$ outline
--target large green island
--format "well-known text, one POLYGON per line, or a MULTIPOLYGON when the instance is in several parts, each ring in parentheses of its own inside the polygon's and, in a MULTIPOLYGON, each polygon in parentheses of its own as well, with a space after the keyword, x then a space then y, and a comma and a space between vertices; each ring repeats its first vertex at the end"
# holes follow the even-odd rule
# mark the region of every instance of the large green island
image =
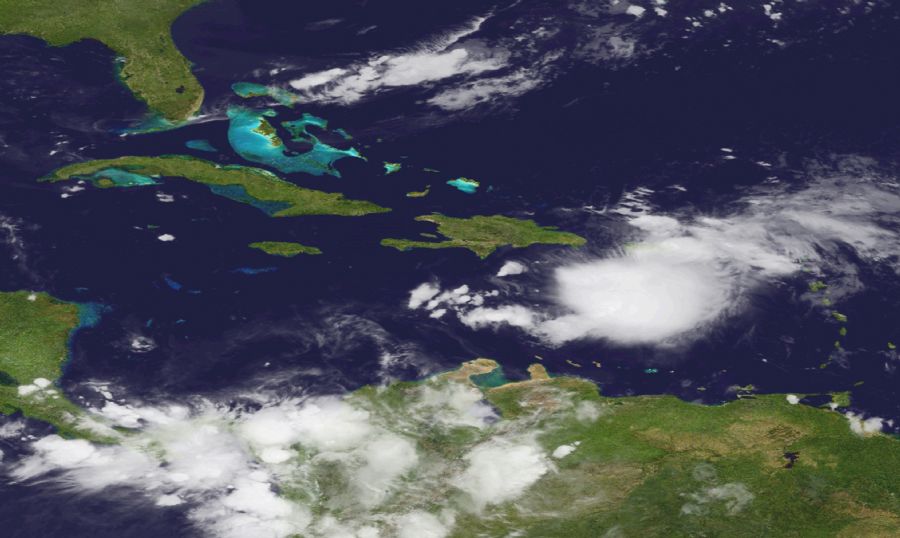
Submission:
POLYGON ((500 215, 486 216, 475 216, 468 218, 456 218, 438 214, 418 216, 417 221, 429 222, 437 225, 437 231, 448 239, 440 242, 390 238, 382 239, 381 245, 402 250, 417 248, 439 249, 446 248, 464 248, 470 250, 483 259, 500 247, 507 246, 522 248, 535 244, 555 244, 573 246, 581 246, 585 244, 585 239, 573 233, 559 231, 552 227, 543 227, 531 220, 517 219, 500 215))
POLYGON ((207 185, 214 193, 238 201, 252 205, 276 217, 317 215, 358 216, 390 210, 367 201, 346 199, 341 193, 332 193, 300 187, 260 168, 236 165, 224 166, 205 160, 183 155, 165 155, 161 156, 129 156, 77 163, 57 169, 41 180, 46 181, 60 181, 72 179, 86 179, 101 187, 129 187, 156 183, 154 178, 161 177, 181 178, 207 185))
POLYGON ((192 116, 202 105, 204 94, 202 87, 191 71, 190 63, 176 47, 171 34, 171 25, 182 13, 205 0, 154 0, 151 4, 134 0, 100 0, 65 2, 57 2, 50 0, 0 0, 0 34, 24 34, 39 38, 54 46, 62 46, 86 39, 98 40, 123 58, 120 76, 125 85, 154 112, 171 122, 181 122, 192 116))

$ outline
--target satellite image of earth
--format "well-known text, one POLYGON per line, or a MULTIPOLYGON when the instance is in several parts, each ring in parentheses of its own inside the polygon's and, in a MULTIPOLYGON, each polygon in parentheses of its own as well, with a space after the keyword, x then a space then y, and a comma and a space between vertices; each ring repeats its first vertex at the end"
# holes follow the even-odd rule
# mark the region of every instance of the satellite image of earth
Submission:
POLYGON ((0 0, 0 536, 8 538, 391 538, 900 537, 900 3, 886 0, 460 0, 456 2, 248 0, 0 0))

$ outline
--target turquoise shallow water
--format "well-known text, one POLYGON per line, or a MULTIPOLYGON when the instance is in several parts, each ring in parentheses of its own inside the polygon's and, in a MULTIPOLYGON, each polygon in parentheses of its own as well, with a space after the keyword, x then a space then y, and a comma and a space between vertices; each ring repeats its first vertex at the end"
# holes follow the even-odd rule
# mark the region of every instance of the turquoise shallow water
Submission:
POLYGON ((96 326, 99 322, 102 314, 107 308, 103 304, 92 302, 88 302, 84 303, 78 303, 78 317, 79 319, 78 328, 87 328, 96 326))
POLYGON ((300 119, 296 120, 282 122, 281 125, 290 132, 294 141, 313 143, 319 140, 307 130, 310 125, 322 129, 327 129, 328 125, 327 120, 305 112, 300 119))
POLYGON ((471 376, 470 379, 476 386, 483 388, 493 388, 507 384, 509 381, 506 377, 502 368, 499 366, 490 372, 471 376))
POLYGON ((323 143, 308 131, 309 126, 320 127, 327 124, 326 120, 307 114, 296 120, 281 123, 294 137, 294 141, 302 142, 311 148, 303 153, 290 152, 267 119, 276 115, 272 110, 259 110, 242 107, 231 107, 228 111, 229 123, 228 140, 236 152, 243 158, 249 161, 266 165, 285 173, 306 173, 317 176, 325 174, 340 177, 340 172, 333 166, 338 160, 349 157, 356 158, 363 158, 355 148, 341 149, 323 143))
POLYGON ((259 200, 249 195, 243 186, 239 185, 208 185, 210 191, 216 194, 238 202, 249 204, 265 212, 270 215, 273 215, 284 209, 291 205, 283 202, 276 202, 259 200))
POLYGON ((452 180, 447 181, 447 184, 452 186, 457 189, 467 194, 472 194, 476 193, 478 188, 481 185, 476 181, 465 178, 460 177, 452 180))
POLYGON ((185 146, 190 149, 207 152, 212 152, 214 153, 218 151, 208 140, 202 139, 196 139, 194 140, 190 140, 185 143, 185 146))
POLYGON ((268 86, 256 83, 248 82, 235 82, 231 87, 235 94, 244 98, 269 97, 278 103, 285 106, 293 106, 299 103, 299 97, 293 93, 277 86, 268 86))
POLYGON ((125 187, 151 185, 159 184, 159 182, 151 177, 116 168, 108 168, 100 170, 88 177, 95 181, 102 179, 108 179, 113 182, 115 187, 125 187))

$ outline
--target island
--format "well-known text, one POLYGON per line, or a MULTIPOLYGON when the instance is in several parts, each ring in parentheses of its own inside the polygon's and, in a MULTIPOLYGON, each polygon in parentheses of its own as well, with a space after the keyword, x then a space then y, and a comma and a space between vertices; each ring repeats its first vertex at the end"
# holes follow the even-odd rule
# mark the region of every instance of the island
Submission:
POLYGON ((428 185, 421 191, 411 191, 406 193, 406 197, 413 198, 421 198, 427 196, 430 192, 430 185, 428 185))
POLYGON ((293 242, 266 241, 250 243, 248 247, 260 250, 270 255, 285 257, 293 257, 300 254, 313 255, 318 255, 323 253, 319 248, 305 245, 293 242))
POLYGON ((300 98, 291 92, 275 86, 267 86, 256 83, 246 82, 237 82, 231 85, 234 93, 242 98, 269 97, 284 106, 292 107, 300 102, 300 98))
POLYGON ((228 140, 235 152, 247 161, 263 164, 285 173, 305 173, 317 176, 326 174, 341 178, 340 172, 335 166, 336 161, 346 158, 366 159, 354 148, 340 149, 323 142, 309 131, 309 127, 326 128, 327 120, 306 113, 298 119, 280 123, 292 136, 291 140, 304 146, 307 151, 300 152, 294 151, 287 147, 268 118, 273 118, 277 115, 275 111, 270 109, 258 110, 244 107, 232 106, 226 111, 229 118, 228 140))
POLYGON ((481 183, 476 180, 464 177, 460 177, 445 182, 449 185, 466 194, 475 194, 481 183))
POLYGON ((53 46, 62 46, 86 39, 97 40, 121 57, 119 77, 136 97, 145 102, 150 110, 169 122, 177 123, 185 121, 198 111, 203 102, 204 90, 192 72, 190 63, 176 47, 171 34, 171 25, 182 13, 205 0, 155 0, 150 10, 145 3, 116 0, 96 0, 89 2, 67 2, 63 4, 50 0, 0 0, 0 34, 22 34, 38 37, 53 46))
POLYGON ((77 437, 105 443, 114 432, 104 432, 103 428, 86 417, 83 410, 68 399, 56 384, 62 374, 62 366, 69 358, 69 342, 74 332, 88 322, 85 309, 77 304, 60 301, 45 293, 16 291, 0 293, 0 381, 0 413, 8 415, 19 411, 24 415, 53 425, 62 436, 77 437))
POLYGON ((346 199, 342 194, 304 188, 282 179, 270 172, 259 168, 236 165, 221 165, 205 160, 185 155, 165 155, 161 156, 125 156, 112 159, 95 160, 72 164, 58 169, 41 179, 45 181, 61 181, 75 178, 88 180, 101 187, 126 187, 156 183, 154 178, 161 177, 179 178, 207 185, 213 193, 256 207, 275 217, 310 215, 358 216, 389 211, 388 209, 367 201, 346 199))
POLYGON ((384 161, 383 163, 384 171, 384 175, 389 175, 400 171, 402 167, 402 163, 384 161))
POLYGON ((405 239, 386 238, 381 241, 381 245, 402 250, 417 248, 439 249, 444 248, 466 248, 483 259, 502 246, 511 246, 515 248, 522 248, 535 244, 555 244, 579 247, 585 244, 585 239, 575 234, 556 230, 554 227, 543 227, 531 220, 517 219, 500 215, 486 216, 475 216, 468 218, 456 218, 438 214, 418 216, 415 220, 437 224, 437 232, 444 236, 448 240, 436 242, 405 239))

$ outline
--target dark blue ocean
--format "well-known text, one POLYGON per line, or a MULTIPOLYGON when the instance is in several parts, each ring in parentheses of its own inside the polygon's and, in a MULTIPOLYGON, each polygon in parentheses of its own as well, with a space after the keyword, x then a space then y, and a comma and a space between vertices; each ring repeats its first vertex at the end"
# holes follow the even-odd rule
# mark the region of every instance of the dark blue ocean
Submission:
MULTIPOLYGON (((36 182, 45 173, 72 161, 130 155, 185 153, 227 164, 246 164, 229 148, 224 106, 242 102, 229 88, 235 81, 284 82, 266 73, 274 57, 296 72, 316 71, 379 51, 406 47, 491 10, 498 15, 479 30, 486 38, 510 32, 510 21, 556 16, 567 24, 549 44, 567 53, 588 16, 564 2, 445 2, 423 7, 422 2, 323 2, 215 0, 189 11, 174 24, 174 38, 206 90, 207 121, 164 132, 123 135, 121 130, 143 117, 144 109, 115 78, 112 52, 91 41, 55 49, 27 36, 0 38, 0 225, 0 288, 44 290, 66 300, 101 304, 101 322, 76 334, 62 385, 77 394, 86 381, 103 379, 137 399, 159 400, 265 386, 335 394, 384 379, 384 355, 405 357, 388 371, 395 378, 415 378, 479 356, 498 360, 510 378, 520 377, 539 354, 553 373, 589 376, 609 395, 668 393, 713 404, 734 397, 729 386, 754 384, 760 392, 822 393, 852 389, 853 406, 875 416, 900 419, 897 373, 882 351, 886 337, 900 341, 900 289, 894 273, 870 268, 862 277, 870 285, 840 306, 852 322, 842 361, 819 368, 833 346, 834 326, 799 300, 808 282, 798 279, 761 292, 749 309, 685 350, 615 346, 591 340, 552 349, 514 329, 473 331, 454 321, 436 323, 405 307, 410 289, 439 275, 444 286, 491 287, 487 279, 511 252, 505 249, 483 261, 461 249, 400 252, 378 245, 383 237, 410 237, 434 230, 412 218, 434 211, 456 216, 499 213, 529 218, 586 236, 586 251, 600 253, 619 240, 621 231, 609 216, 558 209, 613 206, 626 189, 683 185, 689 194, 671 202, 711 212, 734 201, 743 188, 760 184, 774 173, 741 159, 719 160, 721 146, 780 162, 776 173, 781 181, 795 181, 805 161, 864 152, 890 168, 900 147, 900 7, 887 5, 842 15, 839 2, 821 2, 774 31, 759 8, 682 38, 675 28, 681 10, 703 9, 702 1, 671 7, 668 18, 643 30, 637 39, 656 44, 651 52, 627 62, 571 61, 552 81, 495 110, 454 114, 414 107, 424 96, 417 87, 401 88, 351 106, 316 104, 278 111, 287 120, 307 111, 347 130, 368 161, 345 159, 336 164, 343 177, 292 175, 287 178, 307 187, 336 191, 393 208, 393 212, 357 218, 318 216, 273 219, 256 208, 214 195, 203 185, 173 179, 146 189, 88 189, 63 198, 63 186, 36 182), (246 244, 268 238, 320 246, 325 255, 281 259, 247 248, 246 244), (442 185, 446 177, 479 178, 481 191, 471 196, 442 185), (206 138, 221 152, 206 154, 185 149, 186 141, 206 138), (430 196, 411 202, 404 193, 432 185, 430 196), (403 162, 400 173, 384 176, 381 161, 403 162), (131 344, 136 337, 149 339, 152 349, 136 353, 131 344), (157 192, 173 195, 175 203, 159 203, 157 192), (769 38, 790 41, 790 46, 772 48, 769 38), (173 243, 155 240, 163 232, 177 236, 173 243), (423 166, 442 171, 431 178, 423 166)), ((0 485, 0 517, 4 536, 131 537, 192 536, 194 532, 179 509, 159 510, 133 493, 72 496, 49 485, 0 485)), ((553 256, 558 247, 534 246, 518 256, 553 256)), ((7 459, 23 450, 14 441, 0 440, 7 459)), ((527 285, 544 286, 549 275, 533 274, 527 285)))

